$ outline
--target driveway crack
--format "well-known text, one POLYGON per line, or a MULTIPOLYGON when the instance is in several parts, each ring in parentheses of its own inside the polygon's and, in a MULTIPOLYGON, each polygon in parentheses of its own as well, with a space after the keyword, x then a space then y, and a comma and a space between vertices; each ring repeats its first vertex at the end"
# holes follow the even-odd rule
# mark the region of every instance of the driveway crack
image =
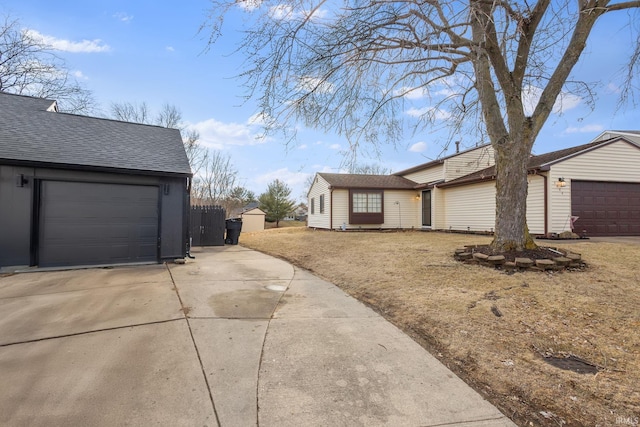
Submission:
POLYGON ((201 355, 196 342, 195 339, 188 314, 190 307, 185 306, 181 297, 177 284, 174 279, 169 265, 165 263, 168 272, 172 282, 181 307, 181 311, 187 324, 191 339, 194 346, 203 377, 206 385, 209 397, 218 427, 222 427, 220 421, 207 375, 204 366, 201 355))
POLYGON ((294 266, 291 278, 288 281, 286 288, 280 295, 270 315, 266 326, 261 349, 259 360, 257 376, 256 387, 256 426, 259 427, 259 418, 260 408, 259 395, 260 373, 264 355, 264 351, 267 337, 271 323, 274 317, 276 311, 282 299, 286 293, 289 289, 295 277, 295 268, 294 266))

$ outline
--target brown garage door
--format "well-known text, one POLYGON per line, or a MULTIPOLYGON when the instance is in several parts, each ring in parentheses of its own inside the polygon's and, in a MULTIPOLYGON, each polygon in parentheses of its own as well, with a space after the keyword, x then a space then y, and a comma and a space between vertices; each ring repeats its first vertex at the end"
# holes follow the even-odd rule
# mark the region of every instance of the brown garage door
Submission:
POLYGON ((589 181, 571 181, 571 190, 572 215, 580 217, 575 223, 574 230, 581 234, 585 229, 587 236, 611 236, 640 235, 640 183, 601 182, 589 181))

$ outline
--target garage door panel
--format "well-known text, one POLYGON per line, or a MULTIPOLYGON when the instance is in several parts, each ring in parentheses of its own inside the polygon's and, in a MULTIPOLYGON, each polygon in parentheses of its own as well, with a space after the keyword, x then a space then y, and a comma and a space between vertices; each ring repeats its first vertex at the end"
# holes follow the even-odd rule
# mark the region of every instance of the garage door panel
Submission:
POLYGON ((41 185, 40 214, 40 225, 38 247, 38 265, 45 266, 104 264, 157 261, 158 229, 158 190, 155 186, 49 181, 43 181, 41 185))
POLYGON ((622 183, 577 181, 571 182, 571 193, 572 215, 579 217, 575 224, 575 231, 580 232, 586 231, 587 235, 597 236, 602 235, 640 235, 640 183, 622 183))

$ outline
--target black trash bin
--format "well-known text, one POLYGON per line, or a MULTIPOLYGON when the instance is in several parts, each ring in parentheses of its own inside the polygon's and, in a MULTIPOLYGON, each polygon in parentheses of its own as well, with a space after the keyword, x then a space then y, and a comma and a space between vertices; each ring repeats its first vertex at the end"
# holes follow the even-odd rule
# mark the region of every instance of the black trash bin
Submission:
POLYGON ((237 245, 238 243, 242 227, 242 219, 238 218, 231 219, 226 219, 226 235, 225 244, 237 245))

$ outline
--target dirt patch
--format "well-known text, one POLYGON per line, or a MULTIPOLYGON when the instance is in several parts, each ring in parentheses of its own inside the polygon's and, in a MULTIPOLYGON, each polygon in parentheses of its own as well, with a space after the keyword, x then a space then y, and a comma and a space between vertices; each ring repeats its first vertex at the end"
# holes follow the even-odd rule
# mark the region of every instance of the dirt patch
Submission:
POLYGON ((406 332, 521 426, 555 426, 616 425, 616 420, 640 418, 640 327, 640 245, 584 242, 570 244, 570 251, 580 253, 589 263, 588 270, 573 272, 520 272, 510 275, 498 270, 457 262, 451 256, 454 250, 469 244, 489 244, 490 237, 424 232, 365 233, 328 232, 297 228, 242 234, 241 244, 287 260, 332 282, 373 308, 406 332), (586 375, 547 363, 549 358, 576 358, 597 367, 599 372, 586 375))

